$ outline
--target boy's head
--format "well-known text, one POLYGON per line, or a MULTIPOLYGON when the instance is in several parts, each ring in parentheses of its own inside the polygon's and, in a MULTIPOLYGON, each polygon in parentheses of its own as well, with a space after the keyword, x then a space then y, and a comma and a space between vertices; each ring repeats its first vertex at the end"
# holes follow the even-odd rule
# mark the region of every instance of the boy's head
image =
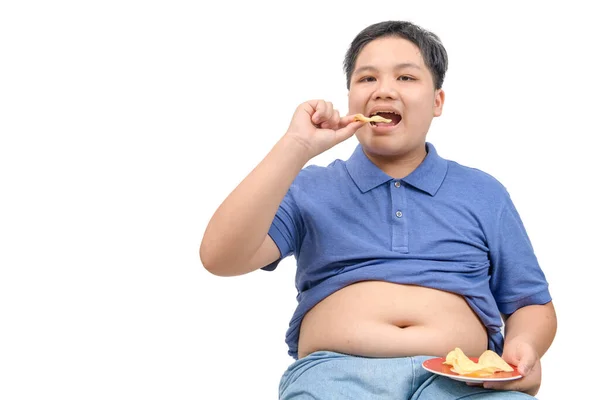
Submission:
POLYGON ((435 89, 441 89, 448 66, 448 57, 445 49, 438 36, 410 22, 404 21, 386 21, 371 25, 364 29, 355 37, 346 53, 344 61, 344 69, 346 76, 347 88, 350 89, 351 77, 355 68, 356 60, 360 52, 367 44, 376 39, 387 37, 396 37, 403 38, 410 41, 419 49, 425 64, 429 70, 433 78, 435 89))
POLYGON ((397 21, 388 21, 369 26, 356 36, 347 52, 344 64, 346 70, 349 101, 349 113, 354 114, 359 113, 369 116, 376 114, 393 121, 389 123, 367 123, 356 132, 356 136, 369 156, 392 156, 415 159, 424 157, 426 136, 433 118, 441 115, 445 94, 441 88, 447 67, 447 53, 437 36, 409 22, 397 21))

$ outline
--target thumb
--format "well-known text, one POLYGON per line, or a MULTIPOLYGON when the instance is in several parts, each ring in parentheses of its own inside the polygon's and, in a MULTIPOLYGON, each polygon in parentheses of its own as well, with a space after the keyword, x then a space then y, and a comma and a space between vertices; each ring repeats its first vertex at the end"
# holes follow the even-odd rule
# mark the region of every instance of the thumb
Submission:
POLYGON ((531 360, 527 358, 523 358, 519 363, 518 368, 519 373, 524 376, 527 376, 531 371, 535 362, 534 360, 531 360))
POLYGON ((514 340, 505 345, 505 351, 503 355, 507 362, 511 363, 513 365, 517 366, 517 369, 521 375, 526 376, 531 373, 532 370, 535 366, 539 359, 537 351, 528 341, 522 340, 514 340))
POLYGON ((526 376, 529 374, 539 358, 533 349, 529 347, 525 347, 526 350, 522 350, 521 356, 518 363, 517 369, 521 375, 526 376))
POLYGON ((336 144, 340 143, 346 140, 355 134, 355 133, 363 124, 363 122, 356 121, 358 122, 351 122, 344 127, 335 131, 335 140, 336 144))

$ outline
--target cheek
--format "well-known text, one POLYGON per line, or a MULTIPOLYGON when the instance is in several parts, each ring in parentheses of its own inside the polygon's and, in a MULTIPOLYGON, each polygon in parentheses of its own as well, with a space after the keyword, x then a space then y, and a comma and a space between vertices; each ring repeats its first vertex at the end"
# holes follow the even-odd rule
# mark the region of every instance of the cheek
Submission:
POLYGON ((356 113, 362 112, 362 110, 364 106, 364 102, 362 98, 359 94, 355 92, 351 92, 348 96, 348 105, 349 113, 355 114, 356 113))
POLYGON ((355 135, 359 141, 363 139, 362 138, 367 136, 369 134, 366 132, 367 128, 367 124, 365 124, 359 128, 356 132, 355 135))
POLYGON ((430 99, 422 98, 418 98, 420 99, 416 99, 410 103, 411 114, 421 116, 431 116, 434 110, 434 105, 430 99))
POLYGON ((348 103, 348 109, 350 114, 358 113, 357 112, 357 105, 356 101, 351 98, 349 98, 348 103))

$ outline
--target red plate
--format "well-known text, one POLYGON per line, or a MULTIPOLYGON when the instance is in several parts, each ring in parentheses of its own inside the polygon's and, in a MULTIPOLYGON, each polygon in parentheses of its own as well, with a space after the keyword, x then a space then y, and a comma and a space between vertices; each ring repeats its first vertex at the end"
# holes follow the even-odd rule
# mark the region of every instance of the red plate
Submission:
MULTIPOLYGON (((460 375, 450 370, 453 366, 444 364, 445 358, 438 357, 436 358, 429 359, 423 362, 422 367, 428 371, 440 375, 445 376, 452 379, 465 382, 474 382, 479 383, 489 381, 509 381, 518 379, 522 377, 515 366, 510 364, 509 365, 515 369, 511 372, 506 372, 502 371, 494 373, 492 376, 484 377, 475 377, 460 375)), ((477 363, 479 359, 476 357, 468 357, 473 361, 477 363)))

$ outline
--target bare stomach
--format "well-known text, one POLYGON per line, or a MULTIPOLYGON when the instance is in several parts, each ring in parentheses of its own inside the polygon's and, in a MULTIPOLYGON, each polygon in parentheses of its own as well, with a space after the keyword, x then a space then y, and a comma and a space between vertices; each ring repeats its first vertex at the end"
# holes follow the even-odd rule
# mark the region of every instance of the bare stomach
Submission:
POLYGON ((422 355, 443 356, 456 347, 460 347, 468 356, 478 356, 487 349, 488 342, 486 329, 477 316, 462 297, 452 293, 424 287, 397 284, 379 281, 368 281, 353 284, 339 290, 323 300, 310 310, 303 319, 300 331, 298 357, 302 358, 315 351, 326 350, 368 357, 396 357, 422 355))

